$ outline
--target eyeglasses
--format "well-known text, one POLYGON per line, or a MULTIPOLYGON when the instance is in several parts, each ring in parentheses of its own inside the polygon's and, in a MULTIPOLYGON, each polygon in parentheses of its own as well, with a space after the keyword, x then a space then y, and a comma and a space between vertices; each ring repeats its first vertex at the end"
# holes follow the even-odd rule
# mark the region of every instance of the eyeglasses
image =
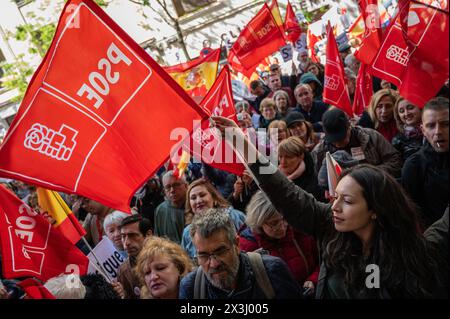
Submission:
POLYGON ((212 253, 201 253, 197 254, 197 259, 199 264, 202 265, 209 263, 212 257, 217 260, 221 260, 231 248, 227 247, 221 247, 214 252, 212 253))
POLYGON ((174 188, 174 189, 179 187, 183 184, 180 182, 175 182, 175 183, 164 186, 164 190, 167 191, 168 191, 172 188, 174 188))
POLYGON ((268 223, 264 223, 273 231, 277 231, 288 224, 286 220, 283 218, 274 222, 268 223))

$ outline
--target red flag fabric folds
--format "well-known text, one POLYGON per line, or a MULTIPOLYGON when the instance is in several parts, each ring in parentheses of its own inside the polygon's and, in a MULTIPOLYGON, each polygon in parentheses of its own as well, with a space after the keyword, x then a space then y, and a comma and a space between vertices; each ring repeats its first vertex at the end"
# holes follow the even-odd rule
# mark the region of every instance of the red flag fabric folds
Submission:
POLYGON ((64 8, 52 43, 43 61, 35 73, 17 114, 0 148, 0 175, 17 179, 46 188, 69 193, 76 193, 118 210, 130 212, 129 203, 135 191, 149 179, 167 159, 171 148, 177 142, 170 139, 171 130, 177 127, 192 128, 192 120, 200 120, 206 116, 196 104, 157 63, 91 0, 69 0, 64 8))
POLYGON ((338 47, 334 36, 332 27, 328 23, 327 34, 326 60, 325 71, 324 89, 323 96, 323 101, 343 110, 345 112, 351 117, 353 117, 353 113, 345 78, 343 64, 339 54, 338 47))
POLYGON ((76 267, 81 275, 86 274, 88 263, 88 258, 75 246, 57 229, 53 227, 40 215, 24 203, 9 190, 0 184, 0 238, 2 255, 3 275, 6 278, 15 278, 28 276, 32 276, 44 281, 63 273, 71 271, 76 267))
POLYGON ((428 100, 435 96, 444 83, 449 77, 449 14, 442 10, 448 10, 448 3, 444 1, 423 0, 423 4, 415 3, 408 5, 401 1, 403 10, 408 10, 408 14, 401 10, 391 24, 386 32, 380 49, 371 65, 372 74, 397 85, 402 96, 419 107, 423 107, 428 100), (408 17, 407 23, 402 23, 401 17, 408 17))
POLYGON ((18 287, 19 286, 23 289, 26 294, 28 299, 56 299, 44 286, 35 279, 31 278, 22 281, 18 283, 18 287))
MULTIPOLYGON (((191 138, 189 148, 190 153, 197 159, 201 160, 211 166, 234 174, 241 175, 244 170, 244 166, 237 158, 232 147, 222 138, 219 132, 214 128, 210 128, 209 119, 202 120, 201 126, 194 131, 191 138)), ((205 98, 202 100, 201 105, 205 112, 212 116, 222 116, 231 119, 237 123, 236 113, 233 99, 231 81, 231 75, 228 66, 224 66, 217 79, 205 98)), ((185 143, 184 150, 188 148, 185 143)))
POLYGON ((283 32, 277 24, 267 4, 264 5, 254 18, 250 21, 240 34, 237 40, 229 51, 228 61, 233 69, 241 73, 249 78, 253 72, 254 68, 265 58, 286 44, 284 37, 283 32))
POLYGON ((361 64, 357 77, 353 105, 353 112, 360 117, 364 110, 368 108, 371 98, 373 94, 373 85, 372 76, 367 70, 368 68, 366 64, 361 64))
POLYGON ((378 7, 378 0, 359 0, 359 5, 362 17, 364 21, 365 27, 365 31, 363 37, 362 43, 358 50, 354 54, 362 63, 366 64, 370 64, 374 58, 377 52, 380 47, 382 34, 380 13, 378 7))

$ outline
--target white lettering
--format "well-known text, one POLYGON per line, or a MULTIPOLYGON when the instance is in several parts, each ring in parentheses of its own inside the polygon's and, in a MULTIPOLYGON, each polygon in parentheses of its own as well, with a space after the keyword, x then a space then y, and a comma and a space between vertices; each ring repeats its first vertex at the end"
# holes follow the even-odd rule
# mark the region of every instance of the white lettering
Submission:
POLYGON ((85 97, 89 100, 95 100, 94 107, 98 110, 104 101, 104 99, 99 95, 107 96, 110 92, 110 88, 109 84, 116 84, 120 78, 119 72, 112 72, 111 63, 116 65, 121 62, 123 62, 128 66, 133 62, 112 42, 106 52, 107 59, 103 58, 100 59, 97 65, 99 70, 105 70, 105 76, 96 71, 91 72, 88 77, 90 86, 84 82, 76 94, 83 98, 83 94, 87 93, 85 97))

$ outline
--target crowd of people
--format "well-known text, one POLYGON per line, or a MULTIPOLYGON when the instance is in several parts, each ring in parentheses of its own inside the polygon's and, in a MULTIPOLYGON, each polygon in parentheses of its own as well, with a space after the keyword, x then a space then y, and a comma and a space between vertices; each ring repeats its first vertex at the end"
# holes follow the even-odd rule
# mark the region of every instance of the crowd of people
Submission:
MULTIPOLYGON (((136 193, 131 203, 132 215, 115 210, 93 200, 74 195, 61 194, 86 231, 85 239, 93 248, 105 235, 126 260, 121 266, 117 280, 111 283, 98 274, 80 276, 78 288, 66 287, 64 274, 42 284, 57 298, 196 299, 328 298, 333 299, 360 298, 448 298, 448 237, 449 109, 448 82, 438 95, 421 108, 401 97, 394 86, 378 79, 374 81, 374 92, 369 108, 357 117, 351 119, 341 109, 323 103, 324 65, 312 62, 306 51, 299 53, 298 63, 291 74, 282 74, 280 64, 269 66, 269 76, 250 83, 249 89, 255 98, 236 103, 237 123, 218 117, 213 118, 217 129, 234 128, 249 150, 258 154, 256 163, 247 158, 248 169, 239 176, 202 164, 191 162, 186 173, 180 177, 171 170, 163 168, 136 193), (328 151, 344 169, 333 196, 329 193, 325 156, 328 151), (273 165, 254 147, 259 143, 267 145, 266 150, 278 159, 278 167, 273 167, 274 174, 261 174, 259 168, 273 165), (378 286, 367 286, 368 265, 379 267, 378 286), (257 128, 268 129, 265 134, 257 128)), ((19 181, 2 182, 36 211, 41 211, 34 188, 19 181)), ((359 63, 347 47, 340 47, 352 100, 359 63)), ((0 298, 24 298, 24 293, 16 284, 18 280, 6 280, 1 275, 0 298)), ((87 254, 90 249, 81 241, 76 245, 87 254)))

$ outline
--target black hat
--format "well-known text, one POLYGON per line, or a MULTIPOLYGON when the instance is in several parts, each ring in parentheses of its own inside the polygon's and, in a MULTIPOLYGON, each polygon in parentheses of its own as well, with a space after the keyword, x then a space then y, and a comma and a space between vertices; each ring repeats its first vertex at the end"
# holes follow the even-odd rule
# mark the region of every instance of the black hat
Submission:
POLYGON ((322 122, 326 141, 330 143, 337 142, 344 140, 346 136, 349 125, 349 121, 345 113, 341 110, 337 108, 333 108, 325 112, 322 117, 322 122))
POLYGON ((299 122, 305 121, 305 119, 302 113, 300 112, 294 111, 290 111, 284 119, 287 125, 287 127, 289 127, 293 124, 299 122))

